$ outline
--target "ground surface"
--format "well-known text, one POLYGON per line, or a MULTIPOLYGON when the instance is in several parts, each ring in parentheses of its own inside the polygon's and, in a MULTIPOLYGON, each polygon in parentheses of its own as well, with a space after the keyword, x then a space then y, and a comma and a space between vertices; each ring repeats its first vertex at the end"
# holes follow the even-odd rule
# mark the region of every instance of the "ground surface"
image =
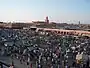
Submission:
MULTIPOLYGON (((27 68, 26 62, 22 64, 18 61, 20 60, 14 59, 14 62, 15 68, 27 68)), ((12 62, 11 58, 9 57, 0 57, 0 60, 6 63, 11 64, 12 62)), ((35 68, 35 65, 32 67, 35 68)))

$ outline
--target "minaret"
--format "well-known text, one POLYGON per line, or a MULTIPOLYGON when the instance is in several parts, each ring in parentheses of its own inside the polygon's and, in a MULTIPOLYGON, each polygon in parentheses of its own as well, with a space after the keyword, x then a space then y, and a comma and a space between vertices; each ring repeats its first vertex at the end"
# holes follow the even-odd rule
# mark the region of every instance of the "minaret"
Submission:
POLYGON ((45 20, 45 23, 49 23, 48 16, 47 16, 45 20))
POLYGON ((79 20, 79 26, 81 24, 79 20))

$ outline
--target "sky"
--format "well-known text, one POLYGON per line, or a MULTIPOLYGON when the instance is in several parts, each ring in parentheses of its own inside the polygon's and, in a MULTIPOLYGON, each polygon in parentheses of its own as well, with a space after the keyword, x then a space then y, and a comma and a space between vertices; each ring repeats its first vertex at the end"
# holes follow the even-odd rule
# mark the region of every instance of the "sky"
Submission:
POLYGON ((78 23, 78 21, 81 21, 81 23, 90 23, 89 20, 90 22, 90 0, 0 0, 0 21, 5 21, 6 23, 6 21, 10 22, 8 21, 14 22, 12 21, 21 22, 27 22, 36 21, 41 20, 39 21, 44 21, 46 16, 48 16, 51 23, 53 20, 53 22, 62 23, 62 22, 65 23, 67 22, 68 23, 78 23))

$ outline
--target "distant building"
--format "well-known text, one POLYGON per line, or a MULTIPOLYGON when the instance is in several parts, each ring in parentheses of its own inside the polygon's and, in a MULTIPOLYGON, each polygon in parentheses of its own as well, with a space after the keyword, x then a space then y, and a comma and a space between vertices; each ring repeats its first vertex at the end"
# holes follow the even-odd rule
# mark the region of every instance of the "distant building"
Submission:
POLYGON ((48 15, 45 20, 45 22, 49 24, 49 22, 48 15))
POLYGON ((48 24, 49 22, 48 15, 45 19, 45 21, 31 21, 35 24, 48 24))
POLYGON ((32 21, 33 23, 37 24, 40 23, 38 24, 46 23, 43 21, 32 21))
POLYGON ((2 22, 0 22, 0 23, 4 23, 2 22))
POLYGON ((81 24, 79 20, 79 26, 81 24))

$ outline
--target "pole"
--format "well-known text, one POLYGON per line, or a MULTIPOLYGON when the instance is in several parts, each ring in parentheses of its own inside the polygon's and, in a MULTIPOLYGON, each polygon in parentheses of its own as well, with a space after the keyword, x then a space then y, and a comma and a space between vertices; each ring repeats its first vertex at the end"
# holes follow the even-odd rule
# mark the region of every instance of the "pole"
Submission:
POLYGON ((37 64, 37 59, 36 61, 36 68, 37 68, 38 62, 37 64))

